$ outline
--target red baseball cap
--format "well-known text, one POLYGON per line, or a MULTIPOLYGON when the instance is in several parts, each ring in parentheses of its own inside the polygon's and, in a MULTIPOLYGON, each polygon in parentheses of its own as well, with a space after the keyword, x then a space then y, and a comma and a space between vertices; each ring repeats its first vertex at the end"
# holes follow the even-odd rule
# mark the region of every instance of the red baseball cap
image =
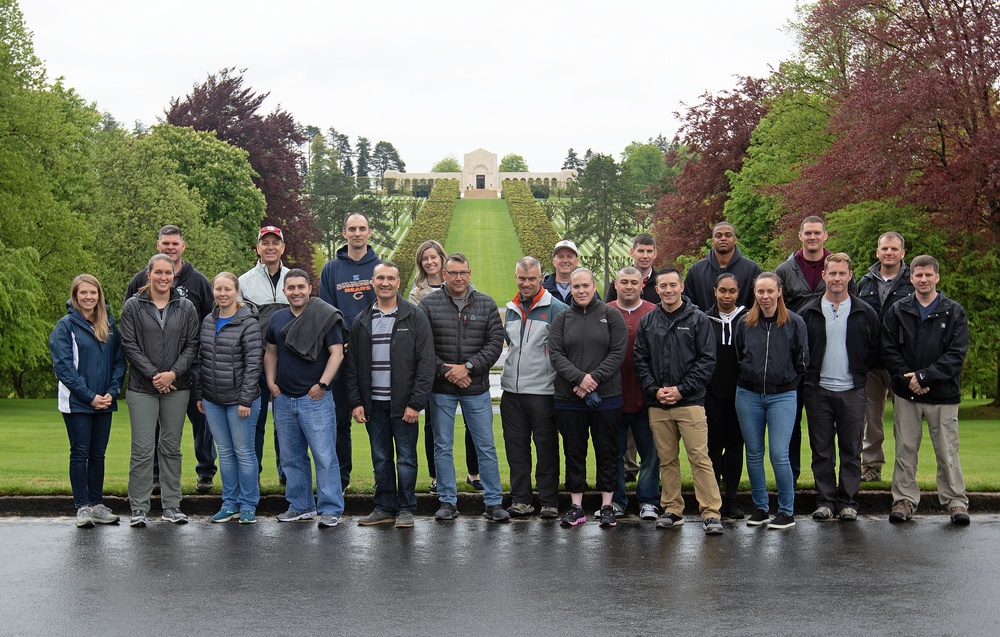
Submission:
POLYGON ((272 225, 261 227, 258 237, 258 242, 262 238, 267 234, 273 234, 283 241, 283 235, 281 229, 272 225))

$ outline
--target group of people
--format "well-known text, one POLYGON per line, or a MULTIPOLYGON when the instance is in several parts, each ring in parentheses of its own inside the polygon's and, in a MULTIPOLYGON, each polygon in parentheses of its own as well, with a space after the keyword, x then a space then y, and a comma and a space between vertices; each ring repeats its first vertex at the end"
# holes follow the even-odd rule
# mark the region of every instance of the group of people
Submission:
POLYGON ((426 453, 439 503, 434 519, 451 520, 459 514, 453 448, 457 407, 466 423, 468 482, 483 492, 484 518, 499 522, 536 514, 532 464, 540 517, 571 527, 586 522, 587 454, 592 441, 601 506, 594 515, 602 527, 613 527, 628 508, 626 457, 632 444, 639 460, 635 492, 640 518, 667 529, 685 524, 678 446, 685 444, 704 533, 721 534, 723 517, 779 530, 794 526, 795 482, 798 478, 801 410, 805 405, 817 495, 816 519, 855 520, 861 481, 879 480, 884 461, 882 422, 886 398, 895 398, 892 523, 910 520, 919 502, 915 463, 925 417, 938 460, 938 496, 956 524, 968 524, 968 503, 958 457, 957 411, 968 330, 962 306, 937 291, 939 263, 928 255, 906 263, 903 237, 892 231, 879 236, 875 264, 856 284, 849 255, 828 252, 823 219, 808 216, 799 227, 802 246, 772 273, 740 254, 733 225, 721 222, 713 230, 711 252, 686 271, 653 269, 656 241, 646 233, 633 238, 632 264, 619 270, 602 300, 592 271, 579 267, 578 247, 567 239, 554 245, 550 276, 536 257, 525 256, 515 264, 516 294, 501 317, 496 301, 473 286, 470 258, 429 239, 416 250, 416 283, 404 299, 398 266, 378 258, 368 243, 373 233, 364 214, 350 214, 343 225, 345 244, 322 270, 317 297, 308 272, 283 266, 284 235, 276 226, 260 228, 256 266, 239 277, 223 271, 211 282, 182 259, 185 243, 177 226, 163 226, 148 266, 131 281, 119 322, 110 316, 100 282, 86 273, 73 280, 67 314, 52 331, 50 346, 71 447, 70 476, 79 527, 120 521, 102 501, 105 450, 128 360, 128 400, 132 437, 128 490, 131 526, 145 526, 154 485, 160 488, 164 520, 181 524, 180 442, 185 414, 193 420, 200 490, 211 490, 216 448, 222 480, 222 505, 211 521, 255 523, 268 401, 272 401, 275 454, 288 505, 278 522, 318 519, 324 528, 339 525, 350 480, 352 421, 366 425, 375 477, 374 508, 358 524, 414 526, 419 413, 424 412, 426 453), (504 508, 488 377, 506 345, 500 412, 510 480, 509 506, 504 508), (754 510, 747 516, 737 503, 745 450, 754 510), (777 512, 772 518, 764 471, 765 435, 777 488, 777 512), (560 439, 570 508, 559 511, 560 439))

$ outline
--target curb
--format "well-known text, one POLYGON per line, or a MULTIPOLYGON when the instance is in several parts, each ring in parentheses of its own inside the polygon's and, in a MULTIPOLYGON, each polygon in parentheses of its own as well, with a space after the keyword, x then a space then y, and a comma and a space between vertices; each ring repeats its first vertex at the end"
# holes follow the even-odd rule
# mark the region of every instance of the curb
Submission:
MULTIPOLYGON (((16 495, 12 496, 0 496, 0 516, 18 516, 49 517, 74 515, 73 499, 70 495, 50 496, 16 495)), ((892 505, 892 494, 887 491, 863 490, 858 495, 859 513, 863 515, 887 515, 892 505)), ((182 508, 187 514, 211 516, 221 507, 221 496, 213 495, 184 495, 182 508)), ((1000 493, 986 492, 968 493, 971 513, 1000 513, 1000 493)), ((373 509, 372 494, 347 493, 345 497, 345 515, 365 515, 373 509)), ((276 515, 289 508, 283 495, 272 495, 261 496, 257 511, 261 515, 276 515)), ((481 494, 458 493, 459 511, 466 515, 477 515, 484 510, 481 494)), ((815 507, 816 492, 812 490, 796 491, 795 511, 797 515, 808 515, 815 507)), ((921 513, 944 514, 947 509, 937 501, 936 492, 921 492, 921 513)), ((424 493, 417 495, 417 514, 431 516, 437 510, 439 502, 436 496, 424 493)), ((127 498, 119 496, 106 496, 103 501, 117 514, 127 514, 129 509, 127 498)), ((601 496, 600 492, 586 492, 584 496, 584 507, 587 511, 600 509, 601 496)), ((693 492, 687 491, 682 494, 685 501, 685 514, 698 515, 699 507, 693 492)), ((753 506, 749 493, 740 493, 739 504, 744 510, 751 511, 753 506)), ((561 492, 560 497, 560 511, 567 510, 570 502, 569 493, 561 492)), ((638 515, 638 506, 633 495, 627 511, 633 515, 638 515)), ((160 511, 160 498, 154 495, 151 499, 151 511, 160 511)), ((775 494, 770 494, 773 509, 775 494)), ((539 508, 537 499, 535 504, 536 512, 539 508)))

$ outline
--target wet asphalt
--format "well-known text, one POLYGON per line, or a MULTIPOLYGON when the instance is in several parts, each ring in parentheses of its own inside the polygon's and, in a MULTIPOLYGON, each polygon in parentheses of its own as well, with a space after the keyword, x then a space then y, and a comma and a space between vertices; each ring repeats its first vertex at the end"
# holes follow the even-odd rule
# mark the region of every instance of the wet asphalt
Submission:
POLYGON ((185 526, 153 520, 145 530, 119 526, 76 529, 70 517, 0 517, 2 635, 134 635, 138 634, 337 635, 658 634, 715 635, 997 635, 1000 616, 1000 514, 976 514, 970 527, 954 527, 946 516, 930 514, 903 525, 890 525, 883 516, 862 516, 856 523, 818 522, 799 516, 796 527, 779 532, 727 522, 723 536, 706 537, 694 515, 680 529, 662 530, 631 516, 612 529, 602 529, 593 521, 572 529, 534 519, 495 524, 468 514, 451 523, 418 516, 415 528, 357 527, 357 517, 346 517, 338 528, 320 529, 314 522, 282 524, 264 517, 255 525, 213 524, 200 515, 185 526))

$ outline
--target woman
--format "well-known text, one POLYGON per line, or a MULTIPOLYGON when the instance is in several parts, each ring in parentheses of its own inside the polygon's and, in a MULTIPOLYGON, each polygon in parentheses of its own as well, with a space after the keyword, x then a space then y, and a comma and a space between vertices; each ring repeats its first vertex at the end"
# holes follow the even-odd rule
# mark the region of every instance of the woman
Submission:
POLYGON ((579 268, 570 275, 572 303, 569 309, 553 317, 549 339, 551 363, 557 374, 555 381, 556 423, 563 438, 566 469, 565 487, 571 492, 572 507, 561 519, 561 526, 571 527, 587 522, 582 506, 582 496, 586 486, 586 463, 588 435, 592 435, 597 465, 596 487, 602 492, 602 504, 599 514, 601 528, 617 526, 611 498, 618 481, 618 438, 617 425, 623 404, 620 368, 624 360, 628 337, 626 324, 621 312, 606 305, 596 297, 596 284, 591 270, 579 268))
POLYGON ((58 405, 66 425, 70 443, 70 481, 77 513, 76 526, 88 529, 96 524, 117 524, 120 518, 103 504, 103 488, 105 471, 105 453, 109 439, 113 412, 117 410, 117 399, 122 387, 126 365, 120 334, 113 318, 109 315, 103 290, 98 280, 90 274, 80 274, 72 281, 70 299, 66 302, 67 314, 58 321, 49 338, 49 348, 58 384, 58 405))
POLYGON ((743 519, 745 514, 738 504, 737 496, 743 468, 743 439, 735 404, 738 374, 738 363, 734 342, 734 332, 739 321, 748 311, 746 307, 737 304, 740 293, 738 281, 732 273, 726 271, 717 277, 714 288, 716 303, 707 313, 712 323, 716 339, 716 367, 705 396, 705 409, 708 426, 708 450, 717 478, 725 483, 724 503, 722 513, 723 517, 734 519, 743 519))
POLYGON ((769 529, 784 529, 794 526, 794 483, 788 452, 796 412, 796 389, 808 366, 808 348, 804 320, 785 308, 780 281, 773 272, 759 274, 754 284, 755 305, 737 325, 734 341, 739 367, 735 404, 746 448, 747 468, 755 510, 746 523, 750 526, 767 525, 769 529), (778 513, 769 521, 769 507, 763 463, 765 428, 768 435, 768 445, 778 493, 778 513))
POLYGON ((123 348, 131 366, 127 396, 132 436, 128 492, 131 509, 130 526, 141 527, 146 525, 153 482, 153 450, 155 444, 159 456, 162 512, 162 520, 180 524, 187 522, 187 516, 180 511, 181 435, 190 392, 189 369, 198 356, 200 320, 194 305, 173 288, 174 265, 169 255, 157 254, 148 261, 147 284, 125 302, 120 320, 123 348), (158 442, 156 432, 157 422, 160 428, 158 442))
POLYGON ((222 507, 212 518, 212 522, 226 522, 238 517, 240 524, 256 523, 255 513, 259 498, 258 466, 255 448, 256 421, 260 409, 259 386, 263 352, 259 325, 253 308, 238 300, 240 291, 238 278, 233 273, 223 272, 214 278, 213 291, 216 307, 202 322, 200 342, 200 375, 198 408, 205 415, 217 446, 222 483, 222 507))
MULTIPOLYGON (((420 245, 415 254, 415 278, 413 287, 408 296, 408 300, 417 306, 427 294, 443 287, 443 267, 446 260, 446 255, 443 246, 435 240, 427 240, 420 245)), ((466 482, 478 491, 482 491, 483 487, 479 474, 478 460, 470 432, 466 426, 465 437, 466 459, 468 472, 466 482)), ((425 451, 431 483, 429 491, 433 494, 437 494, 437 486, 435 466, 433 454, 434 442, 430 414, 430 410, 425 410, 425 451)))

